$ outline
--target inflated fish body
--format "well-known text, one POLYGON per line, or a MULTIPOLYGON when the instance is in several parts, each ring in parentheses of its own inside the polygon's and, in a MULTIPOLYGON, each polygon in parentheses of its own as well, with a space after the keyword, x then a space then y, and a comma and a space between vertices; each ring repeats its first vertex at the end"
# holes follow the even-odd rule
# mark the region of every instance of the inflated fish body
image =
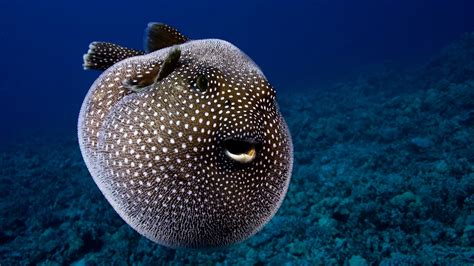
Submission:
POLYGON ((78 134, 82 155, 94 180, 111 205, 127 223, 144 236, 160 244, 171 247, 199 248, 224 246, 246 239, 262 228, 277 211, 287 191, 292 169, 292 143, 286 124, 279 111, 275 98, 275 92, 257 65, 240 50, 228 42, 216 39, 190 40, 172 28, 163 24, 151 23, 147 30, 146 53, 109 43, 93 42, 84 58, 84 68, 106 70, 93 84, 84 101, 79 115, 78 134))

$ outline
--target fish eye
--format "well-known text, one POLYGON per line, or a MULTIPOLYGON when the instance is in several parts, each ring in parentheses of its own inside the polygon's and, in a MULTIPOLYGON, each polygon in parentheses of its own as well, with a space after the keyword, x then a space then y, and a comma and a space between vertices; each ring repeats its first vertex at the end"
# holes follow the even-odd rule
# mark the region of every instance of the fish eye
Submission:
POLYGON ((231 139, 224 141, 224 148, 226 156, 230 158, 230 159, 239 163, 246 164, 252 162, 256 157, 257 151, 256 146, 254 143, 247 141, 231 139))
POLYGON ((207 91, 208 87, 208 83, 209 83, 207 79, 204 75, 199 75, 196 81, 196 85, 199 90, 199 91, 203 92, 207 91))

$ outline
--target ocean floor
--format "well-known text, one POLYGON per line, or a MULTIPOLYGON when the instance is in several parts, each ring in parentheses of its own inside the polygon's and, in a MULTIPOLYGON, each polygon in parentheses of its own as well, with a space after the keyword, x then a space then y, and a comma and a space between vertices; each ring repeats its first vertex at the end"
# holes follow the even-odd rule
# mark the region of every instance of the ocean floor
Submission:
POLYGON ((34 139, 12 145, 0 154, 0 265, 33 264, 53 265, 58 264, 90 265, 103 264, 125 265, 130 264, 147 265, 171 262, 176 264, 279 265, 287 262, 300 265, 474 265, 474 34, 467 35, 442 51, 425 65, 409 71, 386 67, 378 72, 335 84, 330 87, 279 95, 280 106, 292 132, 295 154, 294 174, 287 196, 279 212, 262 231, 245 242, 223 249, 199 251, 193 250, 175 250, 162 247, 142 237, 122 221, 109 205, 94 183, 84 164, 74 135, 63 139, 34 139))

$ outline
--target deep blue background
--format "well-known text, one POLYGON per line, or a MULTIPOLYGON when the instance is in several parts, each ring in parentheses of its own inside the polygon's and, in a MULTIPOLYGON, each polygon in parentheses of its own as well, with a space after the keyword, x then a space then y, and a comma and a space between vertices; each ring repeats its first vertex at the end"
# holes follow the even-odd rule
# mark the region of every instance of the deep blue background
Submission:
POLYGON ((141 48, 143 31, 148 21, 158 21, 173 25, 191 38, 221 38, 234 43, 257 62, 274 86, 280 91, 310 88, 322 81, 336 78, 344 73, 389 61, 398 63, 411 64, 428 57, 467 31, 474 31, 474 1, 396 0, 378 0, 356 1, 352 0, 278 1, 247 0, 243 1, 156 1, 145 2, 133 1, 22 1, 0 1, 0 43, 1 51, 0 106, 1 118, 0 145, 4 145, 22 136, 68 134, 74 137, 79 107, 90 85, 99 73, 82 71, 82 55, 91 41, 98 40, 109 41, 136 48, 141 48))

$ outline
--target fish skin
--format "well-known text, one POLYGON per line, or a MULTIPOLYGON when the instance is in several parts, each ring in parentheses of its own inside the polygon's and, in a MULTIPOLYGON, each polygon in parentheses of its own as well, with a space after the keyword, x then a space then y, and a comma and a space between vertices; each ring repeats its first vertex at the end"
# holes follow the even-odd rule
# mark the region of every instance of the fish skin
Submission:
POLYGON ((106 70, 92 85, 81 107, 78 124, 79 143, 84 160, 96 184, 117 213, 133 228, 146 237, 162 245, 174 248, 209 248, 225 246, 245 240, 260 230, 274 215, 283 201, 290 181, 293 162, 293 148, 290 134, 275 99, 275 92, 257 65, 240 50, 228 42, 215 39, 191 41, 178 45, 161 49, 151 53, 122 60, 106 70), (125 79, 136 78, 151 69, 160 68, 171 49, 181 49, 181 56, 175 70, 162 79, 138 92, 129 90, 122 84, 125 79), (223 144, 228 138, 259 144, 258 154, 252 162, 244 164, 233 161, 226 156, 223 144), (203 74, 209 82, 209 88, 204 92, 196 89, 196 79, 203 74))

